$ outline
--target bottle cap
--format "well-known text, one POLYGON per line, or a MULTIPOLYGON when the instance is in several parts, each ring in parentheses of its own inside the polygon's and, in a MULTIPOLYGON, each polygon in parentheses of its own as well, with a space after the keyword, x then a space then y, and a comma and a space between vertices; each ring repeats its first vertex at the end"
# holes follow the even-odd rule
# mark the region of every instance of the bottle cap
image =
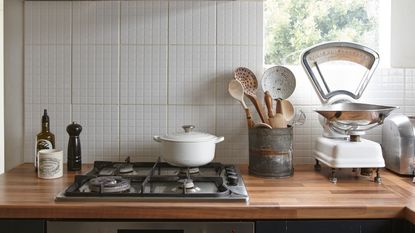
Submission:
POLYGON ((49 117, 47 113, 47 109, 44 109, 44 112, 42 118, 42 124, 44 122, 48 122, 49 121, 49 117))

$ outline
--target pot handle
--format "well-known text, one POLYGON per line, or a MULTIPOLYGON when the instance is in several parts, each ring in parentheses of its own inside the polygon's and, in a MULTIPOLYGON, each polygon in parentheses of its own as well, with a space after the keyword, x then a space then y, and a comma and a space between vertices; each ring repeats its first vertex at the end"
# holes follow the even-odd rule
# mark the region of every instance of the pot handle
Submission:
POLYGON ((224 137, 222 135, 221 137, 217 137, 215 140, 215 143, 218 143, 224 141, 224 137))
POLYGON ((160 136, 153 136, 153 140, 157 142, 162 142, 162 139, 161 141, 160 136))

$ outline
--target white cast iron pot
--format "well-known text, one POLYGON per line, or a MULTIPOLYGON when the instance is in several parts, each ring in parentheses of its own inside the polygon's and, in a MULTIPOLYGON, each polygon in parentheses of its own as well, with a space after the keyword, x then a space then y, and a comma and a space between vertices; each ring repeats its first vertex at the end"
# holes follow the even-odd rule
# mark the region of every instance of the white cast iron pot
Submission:
POLYGON ((192 125, 186 125, 182 127, 186 132, 175 133, 163 136, 154 136, 153 139, 161 144, 162 148, 161 149, 162 157, 165 161, 174 166, 185 167, 198 167, 206 164, 212 161, 214 157, 216 143, 222 142, 224 139, 224 137, 218 137, 210 134, 191 131, 195 127, 192 125))

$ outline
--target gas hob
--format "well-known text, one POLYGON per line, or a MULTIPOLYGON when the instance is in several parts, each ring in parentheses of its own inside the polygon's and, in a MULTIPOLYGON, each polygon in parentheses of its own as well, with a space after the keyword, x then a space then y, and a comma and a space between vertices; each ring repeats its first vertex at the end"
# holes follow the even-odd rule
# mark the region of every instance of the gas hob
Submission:
POLYGON ((119 162, 95 161, 92 169, 84 175, 76 175, 73 183, 65 190, 56 196, 56 201, 139 201, 162 200, 174 200, 183 201, 187 200, 200 201, 206 200, 235 201, 248 201, 249 197, 243 180, 239 170, 235 165, 226 165, 219 163, 212 163, 196 168, 185 168, 175 167, 166 163, 158 161, 154 163, 150 162, 132 162, 131 164, 127 158, 127 162, 119 162))

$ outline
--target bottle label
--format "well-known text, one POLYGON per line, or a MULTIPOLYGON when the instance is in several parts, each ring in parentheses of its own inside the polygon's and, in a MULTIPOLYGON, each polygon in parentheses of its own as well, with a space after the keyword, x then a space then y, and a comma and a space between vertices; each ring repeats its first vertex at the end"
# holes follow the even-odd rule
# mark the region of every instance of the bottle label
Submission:
POLYGON ((42 149, 53 149, 52 143, 48 140, 44 139, 41 139, 37 141, 37 149, 38 151, 42 149))
POLYGON ((52 145, 51 141, 44 139, 39 139, 38 141, 37 139, 36 148, 35 158, 34 165, 36 169, 38 166, 38 151, 44 149, 53 149, 53 145, 52 145))

